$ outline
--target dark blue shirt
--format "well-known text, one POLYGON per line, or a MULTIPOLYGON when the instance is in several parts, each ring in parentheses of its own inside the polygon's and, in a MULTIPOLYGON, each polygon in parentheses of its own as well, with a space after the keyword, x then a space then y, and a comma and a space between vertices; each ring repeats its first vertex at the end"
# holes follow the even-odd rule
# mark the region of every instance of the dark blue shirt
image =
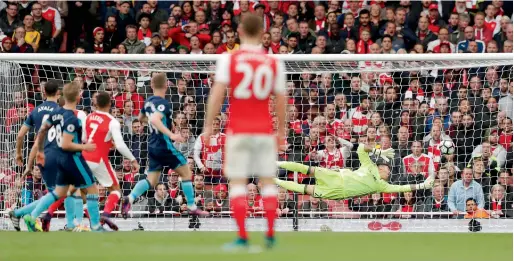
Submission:
MULTIPOLYGON (((171 129, 172 112, 171 107, 168 101, 162 97, 156 96, 151 96, 146 100, 142 109, 141 108, 141 113, 144 113, 148 119, 155 113, 159 113, 163 115, 162 120, 163 124, 169 129, 171 129)), ((148 141, 148 145, 149 149, 172 150, 174 149, 171 139, 166 135, 161 133, 153 126, 149 122, 149 127, 150 135, 148 141)))
MULTIPOLYGON (((24 124, 35 131, 37 133, 41 127, 44 122, 49 118, 50 114, 60 107, 59 106, 56 102, 50 101, 44 101, 44 102, 35 108, 30 114, 25 121, 24 124)), ((48 138, 45 141, 45 149, 48 142, 48 138)))
MULTIPOLYGON (((79 119, 75 116, 75 111, 62 108, 58 108, 51 114, 47 121, 52 126, 48 132, 47 137, 47 141, 49 142, 48 147, 52 149, 58 149, 63 153, 68 155, 72 155, 80 152, 69 151, 65 151, 61 149, 63 134, 66 133, 73 135, 73 142, 79 144, 81 143, 82 131, 81 123, 79 119)), ((45 150, 48 148, 45 146, 45 150)))

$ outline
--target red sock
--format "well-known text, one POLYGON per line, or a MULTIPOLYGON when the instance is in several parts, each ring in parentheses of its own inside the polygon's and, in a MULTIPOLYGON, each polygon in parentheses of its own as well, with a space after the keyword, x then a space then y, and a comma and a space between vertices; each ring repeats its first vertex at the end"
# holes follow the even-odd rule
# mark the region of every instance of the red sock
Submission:
POLYGON ((110 214, 116 207, 118 202, 120 199, 120 193, 116 191, 115 191, 111 193, 110 193, 106 201, 104 209, 104 213, 110 214))
POLYGON ((86 218, 90 219, 90 217, 87 209, 88 208, 84 209, 84 214, 86 218))
POLYGON ((56 201, 49 207, 47 211, 50 216, 53 216, 53 213, 60 207, 61 207, 66 197, 63 197, 56 201))
POLYGON ((239 237, 246 240, 248 237, 245 225, 246 214, 247 210, 246 196, 239 196, 231 198, 231 204, 233 213, 233 217, 236 221, 236 223, 239 229, 239 234, 238 232, 239 237))
POLYGON ((263 205, 265 213, 268 223, 268 228, 267 237, 273 237, 274 235, 274 225, 276 217, 276 212, 278 204, 278 201, 276 196, 265 196, 267 197, 263 197, 263 205))

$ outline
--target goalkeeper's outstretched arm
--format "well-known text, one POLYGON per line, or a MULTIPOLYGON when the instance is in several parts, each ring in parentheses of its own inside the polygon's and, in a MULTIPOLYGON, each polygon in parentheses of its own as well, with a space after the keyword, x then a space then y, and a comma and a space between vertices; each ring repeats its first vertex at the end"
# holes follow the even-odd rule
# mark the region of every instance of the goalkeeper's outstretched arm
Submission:
POLYGON ((394 185, 390 184, 385 181, 382 180, 382 187, 380 192, 390 193, 401 192, 415 191, 417 190, 430 189, 433 187, 434 183, 435 180, 433 176, 429 176, 423 183, 406 185, 394 185))

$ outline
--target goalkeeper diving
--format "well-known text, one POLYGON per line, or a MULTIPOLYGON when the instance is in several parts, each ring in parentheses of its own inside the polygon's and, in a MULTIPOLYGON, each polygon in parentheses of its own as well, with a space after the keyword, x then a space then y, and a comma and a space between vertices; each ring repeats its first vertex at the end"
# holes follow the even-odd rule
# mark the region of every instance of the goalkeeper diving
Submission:
POLYGON ((316 179, 316 185, 305 185, 294 182, 275 179, 276 184, 288 190, 312 196, 318 198, 338 200, 357 197, 382 192, 390 193, 397 192, 405 192, 417 190, 432 189, 436 177, 430 176, 422 183, 409 185, 393 185, 388 183, 390 172, 389 160, 394 157, 394 150, 391 148, 382 150, 370 145, 360 144, 357 149, 358 158, 361 164, 360 168, 354 171, 347 169, 333 170, 317 167, 313 167, 293 162, 281 161, 277 162, 278 167, 291 171, 295 171, 301 173, 305 173, 316 179), (376 164, 372 161, 369 155, 370 152, 379 157, 376 164))

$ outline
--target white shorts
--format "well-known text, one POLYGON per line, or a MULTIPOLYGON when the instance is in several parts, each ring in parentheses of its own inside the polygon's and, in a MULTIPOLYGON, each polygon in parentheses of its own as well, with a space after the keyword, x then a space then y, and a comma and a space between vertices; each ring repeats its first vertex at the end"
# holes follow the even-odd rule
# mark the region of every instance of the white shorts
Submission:
POLYGON ((225 147, 225 156, 224 173, 227 178, 244 178, 253 176, 260 177, 275 177, 277 170, 276 162, 277 158, 277 150, 276 137, 271 135, 227 135, 225 147))
POLYGON ((104 160, 102 160, 98 163, 89 161, 86 161, 94 176, 97 179, 98 183, 104 187, 110 187, 114 185, 119 185, 119 182, 113 169, 110 163, 111 162, 104 162, 104 160))

